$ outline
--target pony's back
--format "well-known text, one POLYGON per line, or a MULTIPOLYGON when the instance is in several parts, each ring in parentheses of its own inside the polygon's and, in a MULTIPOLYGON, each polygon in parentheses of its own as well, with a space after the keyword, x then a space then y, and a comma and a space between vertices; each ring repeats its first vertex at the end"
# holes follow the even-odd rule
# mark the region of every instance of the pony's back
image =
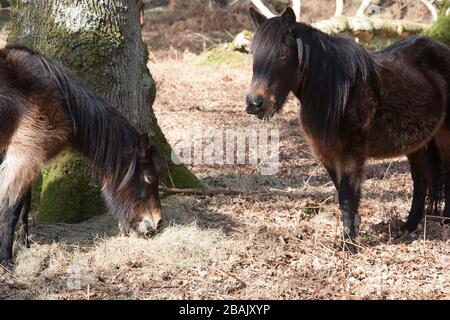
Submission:
MULTIPOLYGON (((53 114, 65 112, 57 118, 65 117, 69 124, 71 146, 92 161, 96 167, 115 180, 120 180, 128 176, 127 170, 129 165, 135 161, 139 134, 128 121, 121 115, 106 101, 76 77, 66 68, 60 64, 26 47, 13 45, 5 47, 0 54, 4 61, 0 67, 0 72, 5 74, 0 79, 5 83, 8 90, 12 90, 17 100, 32 101, 41 108, 43 113, 51 118, 53 114)), ((17 109, 30 107, 28 103, 19 103, 17 109)), ((12 117, 18 112, 1 112, 6 116, 12 117)))
POLYGON ((63 103, 63 98, 54 82, 46 76, 43 67, 39 62, 40 58, 30 50, 19 49, 13 47, 0 49, 0 154, 6 147, 17 128, 21 119, 28 117, 33 117, 32 113, 36 113, 38 108, 46 114, 46 121, 61 121, 65 116, 64 111, 58 111, 58 107, 63 103))

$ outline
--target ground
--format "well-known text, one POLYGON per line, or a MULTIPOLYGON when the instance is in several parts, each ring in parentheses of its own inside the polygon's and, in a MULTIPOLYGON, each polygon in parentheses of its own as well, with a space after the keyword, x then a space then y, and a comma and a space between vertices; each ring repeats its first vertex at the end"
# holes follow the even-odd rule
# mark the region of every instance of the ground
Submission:
POLYGON ((211 188, 226 188, 245 191, 241 195, 233 196, 218 195, 214 197, 170 196, 163 201, 167 224, 160 234, 151 239, 119 236, 114 218, 105 216, 77 225, 32 225, 32 245, 30 249, 18 248, 16 274, 1 274, 0 298, 86 299, 123 298, 156 299, 313 299, 317 298, 346 299, 450 299, 450 274, 449 229, 428 220, 426 234, 423 229, 408 238, 399 238, 398 227, 406 216, 411 199, 411 184, 406 159, 372 162, 368 166, 361 209, 362 222, 361 252, 350 257, 339 249, 341 224, 334 189, 324 170, 312 156, 302 136, 298 121, 298 106, 293 98, 272 122, 263 124, 244 113, 242 98, 251 76, 250 57, 244 56, 240 66, 207 64, 205 58, 189 56, 177 60, 165 59, 149 65, 159 84, 159 93, 154 107, 162 129, 174 146, 176 133, 200 123, 205 127, 230 128, 278 128, 281 133, 281 161, 279 173, 274 176, 260 176, 254 166, 191 166, 192 170, 211 188))
POLYGON ((362 223, 359 254, 349 256, 340 249, 341 225, 335 190, 325 171, 314 158, 305 142, 298 120, 299 105, 292 97, 283 110, 271 122, 263 123, 245 114, 243 99, 251 78, 251 57, 244 55, 200 55, 173 49, 152 56, 149 66, 159 88, 154 108, 160 124, 172 145, 179 146, 186 142, 178 136, 191 134, 193 125, 225 129, 229 128, 278 129, 280 133, 280 166, 277 175, 261 176, 256 165, 223 166, 211 165, 189 165, 208 188, 224 188, 243 192, 237 195, 196 196, 164 194, 165 225, 162 231, 151 239, 120 236, 115 219, 109 216, 98 217, 81 224, 71 225, 61 224, 51 225, 35 224, 31 226, 31 249, 15 246, 17 267, 15 274, 0 271, 0 299, 243 299, 450 299, 450 252, 449 229, 432 220, 421 226, 419 232, 402 238, 398 230, 409 209, 412 189, 408 164, 404 158, 369 162, 361 207, 362 223))

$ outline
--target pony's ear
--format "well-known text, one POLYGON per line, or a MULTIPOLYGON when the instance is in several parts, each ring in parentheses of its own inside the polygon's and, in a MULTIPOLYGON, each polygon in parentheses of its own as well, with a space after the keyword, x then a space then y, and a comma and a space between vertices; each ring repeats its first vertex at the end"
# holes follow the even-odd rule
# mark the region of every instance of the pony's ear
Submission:
POLYGON ((294 27, 296 23, 296 17, 295 13, 291 7, 287 7, 284 11, 281 16, 281 24, 289 29, 294 27))
POLYGON ((141 159, 145 159, 147 150, 150 144, 150 138, 148 134, 146 133, 145 133, 141 135, 139 141, 139 155, 141 159))
POLYGON ((253 22, 257 28, 267 20, 267 18, 256 10, 254 7, 250 7, 249 11, 253 22))

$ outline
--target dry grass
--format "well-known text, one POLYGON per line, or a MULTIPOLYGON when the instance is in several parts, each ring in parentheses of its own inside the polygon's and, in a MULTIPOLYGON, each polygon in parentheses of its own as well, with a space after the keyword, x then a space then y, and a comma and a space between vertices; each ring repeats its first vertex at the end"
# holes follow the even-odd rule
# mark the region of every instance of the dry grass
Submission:
MULTIPOLYGON (((351 256, 344 254, 339 247, 341 225, 333 187, 325 172, 312 157, 302 137, 297 118, 298 108, 296 100, 290 100, 281 115, 263 126, 277 127, 281 133, 281 171, 275 176, 263 177, 256 174, 254 166, 192 166, 193 170, 208 186, 265 191, 269 194, 204 197, 171 196, 163 201, 167 224, 162 233, 151 239, 120 237, 114 221, 109 217, 101 217, 79 225, 36 226, 32 228, 32 249, 18 249, 16 274, 0 273, 0 298, 75 299, 315 299, 450 299, 450 250, 447 229, 434 222, 428 222, 425 240, 423 230, 407 238, 399 238, 397 230, 410 205, 411 187, 407 162, 403 159, 371 162, 368 167, 361 210, 363 222, 360 243, 361 253, 351 256), (80 289, 70 289, 75 280, 80 289)), ((260 127, 261 123, 243 113, 242 99, 251 76, 250 58, 245 58, 242 67, 200 65, 190 54, 185 59, 160 61, 149 66, 160 86, 155 109, 159 122, 172 144, 176 132, 200 122, 207 126, 223 128, 260 127)))

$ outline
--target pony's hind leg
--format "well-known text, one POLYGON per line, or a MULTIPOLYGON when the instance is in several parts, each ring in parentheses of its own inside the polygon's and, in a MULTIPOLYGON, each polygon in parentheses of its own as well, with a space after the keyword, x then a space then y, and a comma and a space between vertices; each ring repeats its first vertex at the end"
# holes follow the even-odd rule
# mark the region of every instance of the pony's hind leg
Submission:
POLYGON ((413 180, 413 196, 411 208, 406 222, 403 229, 410 233, 416 230, 423 217, 424 213, 426 197, 429 183, 429 178, 431 170, 425 149, 424 148, 412 154, 408 155, 408 159, 410 164, 412 180, 413 180))
POLYGON ((18 229, 16 232, 16 241, 21 244, 28 248, 30 247, 29 238, 29 226, 28 222, 30 209, 31 208, 32 192, 31 187, 27 192, 25 196, 22 200, 20 207, 18 208, 20 211, 20 215, 18 229))
MULTIPOLYGON (((443 173, 443 184, 438 184, 436 192, 436 202, 441 200, 439 196, 440 191, 443 191, 444 195, 445 205, 443 212, 443 218, 450 218, 450 128, 445 127, 438 132, 436 136, 436 144, 439 149, 441 165, 441 169, 439 173, 443 173), (440 188, 444 187, 444 190, 438 190, 439 186, 440 188)), ((450 224, 450 220, 443 220, 444 223, 450 224)))
POLYGON ((443 217, 447 219, 444 220, 444 224, 450 224, 450 171, 448 172, 447 173, 445 179, 445 207, 443 213, 443 217))

